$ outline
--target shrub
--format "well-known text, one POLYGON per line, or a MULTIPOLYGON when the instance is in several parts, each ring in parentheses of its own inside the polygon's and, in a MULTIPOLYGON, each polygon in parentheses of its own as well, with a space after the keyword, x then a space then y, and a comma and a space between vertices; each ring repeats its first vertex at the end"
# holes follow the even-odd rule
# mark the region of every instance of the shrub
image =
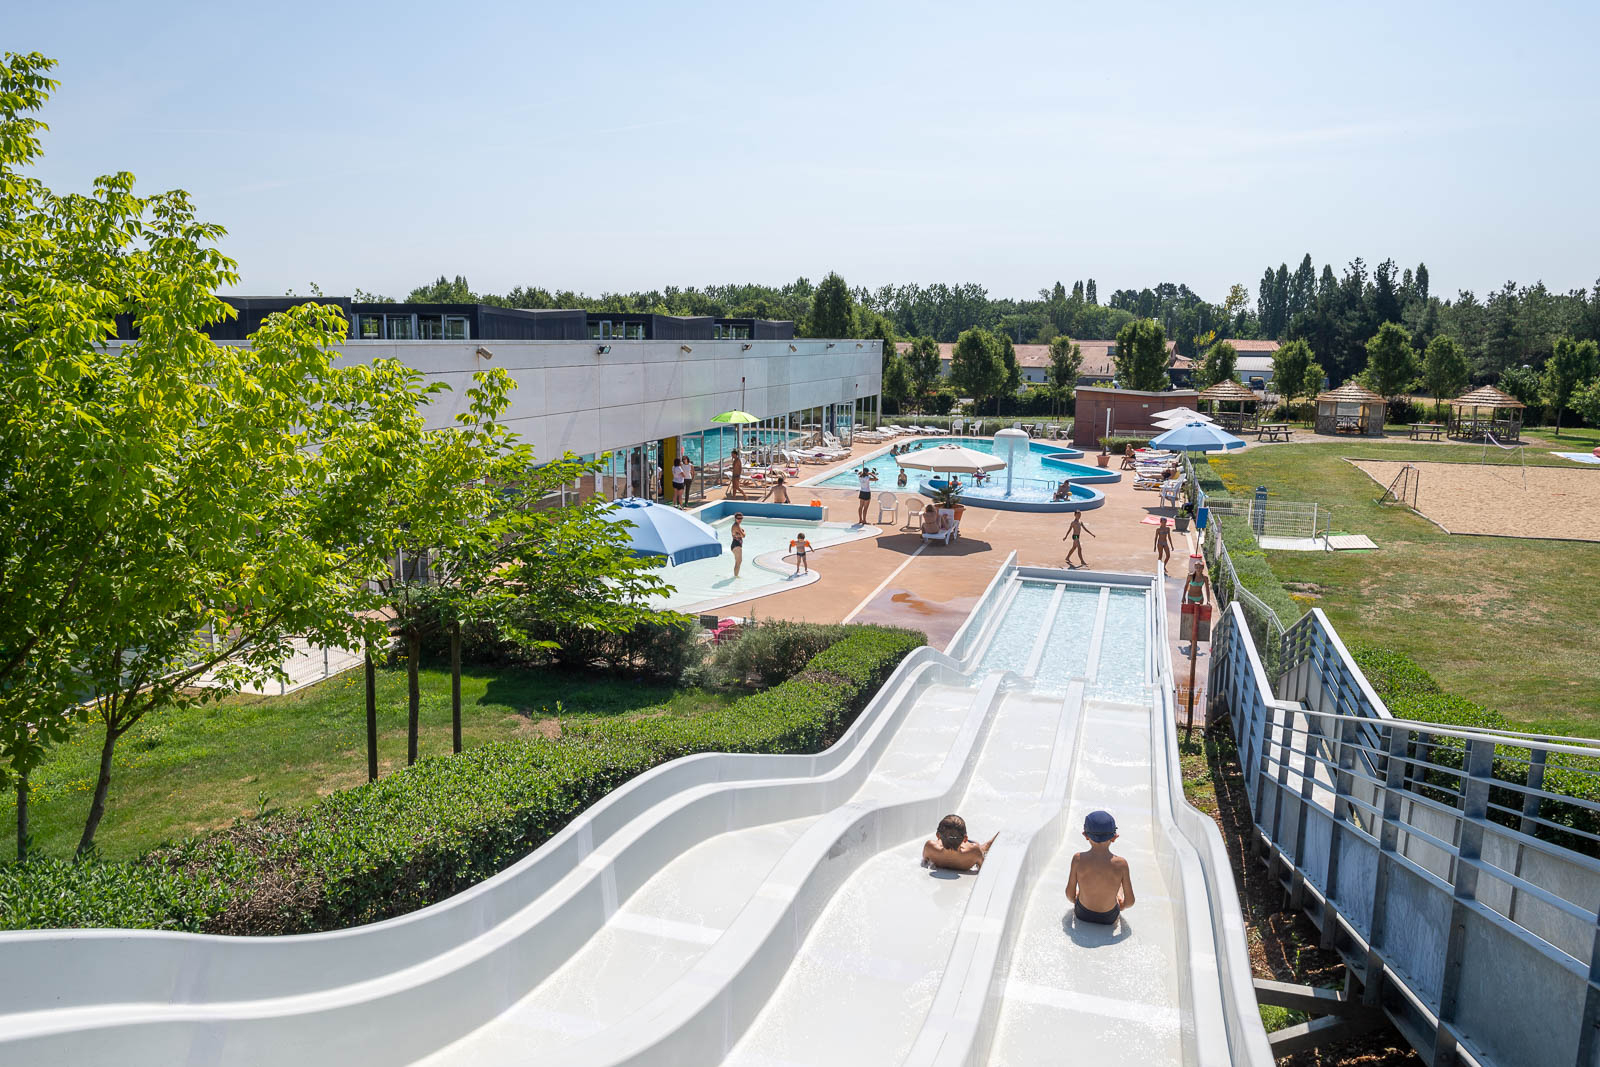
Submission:
POLYGON ((852 628, 842 624, 821 624, 773 620, 748 627, 734 640, 720 645, 714 653, 711 668, 714 679, 723 684, 741 685, 753 682, 765 688, 779 684, 803 669, 809 660, 850 633, 852 628))
POLYGON ((1424 420, 1425 413, 1422 405, 1406 396, 1397 396, 1387 399, 1386 416, 1386 422, 1395 425, 1404 425, 1424 420))
POLYGON ((948 416, 953 408, 957 398, 953 392, 946 390, 940 390, 931 394, 926 401, 925 406, 928 413, 939 416, 948 416))
POLYGON ((873 627, 848 627, 849 634, 805 663, 805 669, 784 683, 704 715, 600 720, 575 724, 558 740, 535 739, 492 743, 455 756, 430 758, 372 783, 333 793, 304 811, 254 820, 156 852, 134 865, 43 861, 0 867, 0 925, 35 927, 84 925, 281 934, 330 929, 387 918, 442 900, 527 855, 605 793, 664 760, 705 751, 776 753, 817 751, 839 736, 904 656, 926 640, 920 633, 873 627))
MULTIPOLYGON (((1351 641, 1346 646, 1371 685, 1396 717, 1410 720, 1501 731, 1515 728, 1500 712, 1444 690, 1428 672, 1404 653, 1351 641)), ((1559 755, 1551 756, 1542 785, 1545 791, 1600 802, 1600 761, 1559 755)), ((1540 815, 1553 823, 1600 834, 1600 814, 1586 808, 1546 800, 1542 805, 1540 815)), ((1499 748, 1492 773, 1497 780, 1526 785, 1528 749, 1499 748)), ((1442 768, 1457 772, 1463 765, 1464 745, 1459 739, 1437 738, 1425 758, 1442 768)), ((1491 809, 1491 818, 1504 825, 1517 826, 1520 820, 1509 812, 1520 811, 1522 796, 1509 790, 1491 790, 1491 803, 1504 810, 1491 809)), ((1418 785, 1445 803, 1453 803, 1459 783, 1455 774, 1429 772, 1418 785)), ((1592 855, 1599 851, 1590 839, 1538 827, 1535 835, 1592 855)))
POLYGON ((0 929, 127 927, 197 931, 224 909, 233 892, 223 880, 183 873, 152 862, 114 863, 92 858, 77 860, 39 857, 20 864, 0 864, 0 929))
POLYGON ((1098 438, 1102 449, 1117 455, 1124 455, 1128 449, 1138 449, 1147 447, 1150 443, 1150 437, 1126 436, 1112 436, 1098 438))

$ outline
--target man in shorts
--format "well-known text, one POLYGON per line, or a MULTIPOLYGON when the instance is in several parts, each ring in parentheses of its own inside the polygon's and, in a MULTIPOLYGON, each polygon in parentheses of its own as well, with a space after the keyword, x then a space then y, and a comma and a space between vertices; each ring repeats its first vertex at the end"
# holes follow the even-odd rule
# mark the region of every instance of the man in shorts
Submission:
POLYGON ((1089 849, 1073 856, 1065 892, 1067 899, 1073 903, 1077 922, 1113 925, 1117 922, 1121 910, 1133 906, 1135 902, 1127 861, 1110 853, 1110 845, 1118 837, 1115 819, 1107 811, 1095 810, 1085 817, 1083 836, 1091 843, 1089 849))
POLYGON ((939 868, 963 871, 980 868, 998 833, 981 845, 968 839, 966 824, 959 815, 951 814, 941 819, 934 836, 925 842, 921 858, 925 864, 939 868))
POLYGON ((858 472, 858 525, 865 525, 867 521, 867 514, 871 500, 873 483, 877 480, 877 472, 870 467, 864 466, 858 472))

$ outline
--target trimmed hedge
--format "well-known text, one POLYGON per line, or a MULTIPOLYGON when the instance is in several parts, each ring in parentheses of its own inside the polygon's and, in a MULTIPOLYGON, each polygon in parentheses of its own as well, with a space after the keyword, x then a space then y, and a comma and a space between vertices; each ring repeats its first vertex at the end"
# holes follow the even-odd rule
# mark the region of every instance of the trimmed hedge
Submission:
MULTIPOLYGON (((1499 712, 1445 690, 1431 675, 1406 654, 1360 642, 1346 642, 1347 650, 1395 717, 1444 725, 1497 730, 1516 730, 1516 726, 1499 712)), ((1545 791, 1600 802, 1600 761, 1561 755, 1551 756, 1542 785, 1545 791)), ((1600 835, 1600 814, 1581 807, 1545 800, 1539 816, 1560 825, 1600 835)), ((1500 748, 1494 763, 1494 778, 1519 785, 1526 785, 1528 749, 1500 748)), ((1463 765, 1464 743, 1458 739, 1438 737, 1427 758, 1439 767, 1458 772, 1463 765)), ((1594 840, 1539 827, 1535 835, 1593 856, 1600 852, 1594 840)), ((1456 774, 1430 773, 1422 787, 1432 786, 1434 798, 1453 804, 1459 784, 1456 774)), ((1520 811, 1522 794, 1491 789, 1491 803, 1520 811)), ((1491 809, 1491 819, 1504 825, 1517 826, 1519 820, 1505 812, 1491 809)))
POLYGON ((156 852, 135 863, 37 861, 0 867, 0 928, 87 926, 180 929, 230 933, 281 934, 333 929, 392 917, 441 900, 507 867, 543 843, 592 802, 650 767, 679 756, 708 751, 771 753, 818 751, 838 737, 907 653, 926 642, 917 632, 862 626, 810 659, 795 678, 705 715, 582 722, 557 739, 498 742, 454 756, 430 758, 372 783, 337 792, 302 811, 254 820, 156 852))
POLYGON ((1149 447, 1151 436, 1131 436, 1115 435, 1107 437, 1100 437, 1099 442, 1102 449, 1116 455, 1124 455, 1130 449, 1139 449, 1149 447))

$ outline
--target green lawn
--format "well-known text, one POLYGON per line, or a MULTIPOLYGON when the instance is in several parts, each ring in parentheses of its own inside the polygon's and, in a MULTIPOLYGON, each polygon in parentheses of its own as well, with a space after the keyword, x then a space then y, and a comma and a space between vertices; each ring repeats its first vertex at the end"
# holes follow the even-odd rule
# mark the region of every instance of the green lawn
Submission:
MULTIPOLYGON (((1405 508, 1378 505, 1379 487, 1343 457, 1438 462, 1478 462, 1482 447, 1351 440, 1312 444, 1274 445, 1211 460, 1214 467, 1236 495, 1265 484, 1274 497, 1331 506, 1334 531, 1369 534, 1380 546, 1376 552, 1267 553, 1275 574, 1304 602, 1322 608, 1341 634, 1407 652, 1448 689, 1497 710, 1533 730, 1592 736, 1600 734, 1600 684, 1596 681, 1594 591, 1600 584, 1600 544, 1449 535, 1405 508)), ((1531 450, 1526 457, 1530 464, 1578 466, 1531 450)))
POLYGON ((1559 436, 1556 436, 1552 428, 1543 427, 1524 431, 1524 438, 1532 443, 1544 445, 1553 450, 1566 451, 1590 451, 1596 447, 1600 447, 1600 428, 1588 427, 1563 427, 1559 436))
MULTIPOLYGON (((235 696, 205 707, 146 718, 119 742, 107 812, 96 839, 104 855, 130 859, 154 846, 264 810, 298 807, 328 792, 366 780, 364 678, 359 669, 282 697, 235 696)), ((738 695, 557 671, 465 668, 462 685, 464 743, 469 747, 489 741, 557 731, 559 720, 645 713, 693 714, 731 702, 738 695)), ((57 750, 35 774, 31 821, 36 850, 66 856, 76 847, 98 769, 99 735, 87 728, 76 740, 57 750)), ((406 684, 404 670, 384 669, 377 676, 380 770, 384 773, 404 765, 406 753, 406 684)), ((449 672, 427 669, 421 673, 421 756, 448 754, 451 746, 449 672)), ((7 827, 15 821, 15 801, 8 793, 0 806, 7 827)))

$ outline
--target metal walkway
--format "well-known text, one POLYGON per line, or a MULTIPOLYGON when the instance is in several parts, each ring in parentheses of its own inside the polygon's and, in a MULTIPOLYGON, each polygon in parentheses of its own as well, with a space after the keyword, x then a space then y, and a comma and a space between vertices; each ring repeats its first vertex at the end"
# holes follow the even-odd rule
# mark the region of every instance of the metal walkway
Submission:
POLYGON ((1303 618, 1283 636, 1279 690, 1273 693, 1239 604, 1225 610, 1213 638, 1209 687, 1213 716, 1229 713, 1255 824, 1259 852, 1290 898, 1320 928, 1323 944, 1344 956, 1362 1004, 1383 1011, 1424 1058, 1436 1065, 1595 1067, 1600 1061, 1600 860, 1600 755, 1600 741, 1496 732, 1393 719, 1319 609, 1303 618))

